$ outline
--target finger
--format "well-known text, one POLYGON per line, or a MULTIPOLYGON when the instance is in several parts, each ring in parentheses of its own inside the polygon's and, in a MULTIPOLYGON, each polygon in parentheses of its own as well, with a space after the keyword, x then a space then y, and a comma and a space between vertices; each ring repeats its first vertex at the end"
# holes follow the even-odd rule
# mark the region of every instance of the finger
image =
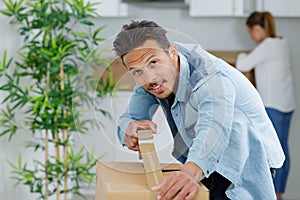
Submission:
POLYGON ((196 196, 198 192, 199 191, 191 191, 191 192, 187 194, 187 196, 183 199, 188 200, 193 200, 196 196))
POLYGON ((189 179, 191 180, 186 184, 185 183, 181 191, 178 195, 178 200, 184 199, 187 200, 191 200, 195 198, 199 190, 199 184, 193 180, 189 179))
POLYGON ((152 122, 149 124, 149 127, 152 131, 155 135, 157 132, 157 124, 156 124, 152 122))
POLYGON ((130 150, 137 151, 141 150, 139 148, 139 146, 134 146, 136 147, 131 147, 130 150))
MULTIPOLYGON (((162 196, 162 200, 167 200, 176 198, 177 195, 180 191, 176 185, 175 185, 169 189, 165 194, 166 195, 162 196)), ((180 197, 182 198, 175 199, 177 200, 181 200, 184 198, 180 197)))
POLYGON ((192 198, 193 196, 194 198, 193 194, 195 194, 193 186, 190 184, 185 184, 187 185, 182 185, 182 186, 181 190, 177 193, 173 200, 181 200, 186 199, 186 198, 190 193, 192 198))
POLYGON ((174 178, 175 176, 175 180, 173 180, 174 183, 173 185, 169 186, 169 189, 164 194, 164 188, 160 189, 159 193, 162 197, 162 200, 174 198, 174 200, 182 200, 184 199, 190 194, 189 198, 191 198, 195 197, 199 189, 199 185, 192 179, 184 173, 180 172, 174 172, 172 176, 174 178), (176 182, 174 182, 175 181, 176 179, 176 182))
POLYGON ((127 135, 125 137, 125 143, 128 148, 128 149, 136 151, 139 150, 138 145, 138 139, 127 135))
POLYGON ((175 195, 178 191, 178 190, 176 186, 177 179, 176 176, 176 172, 174 172, 169 175, 164 177, 160 184, 151 188, 152 190, 157 192, 160 197, 161 195, 161 199, 166 199, 165 197, 168 192, 168 197, 170 198, 175 195), (175 191, 176 189, 177 191, 175 191))
POLYGON ((161 188, 160 185, 155 185, 157 186, 154 186, 150 189, 154 192, 158 192, 160 189, 161 188))
POLYGON ((197 195, 200 189, 200 186, 197 184, 195 184, 192 188, 187 194, 185 198, 185 200, 193 200, 197 195))
POLYGON ((129 125, 128 130, 127 128, 126 134, 130 135, 129 136, 137 138, 138 136, 137 137, 137 132, 138 130, 142 130, 149 129, 149 123, 151 123, 151 121, 149 120, 135 120, 137 121, 132 121, 129 125))
POLYGON ((137 121, 133 121, 132 124, 132 125, 136 132, 136 130, 141 130, 150 129, 154 132, 156 132, 157 126, 155 123, 150 120, 141 120, 137 121))
POLYGON ((131 142, 134 146, 138 145, 138 138, 136 137, 130 136, 129 138, 131 142))
POLYGON ((175 183, 169 189, 164 195, 162 199, 163 200, 173 199, 174 200, 183 200, 188 193, 189 192, 189 188, 188 184, 185 179, 187 178, 181 176, 183 175, 181 174, 179 175, 178 175, 175 183))
POLYGON ((137 128, 136 132, 139 130, 144 130, 151 129, 150 126, 150 121, 148 122, 144 122, 139 124, 137 128))
POLYGON ((127 134, 128 136, 137 138, 138 136, 137 137, 137 132, 138 126, 137 121, 132 121, 129 125, 129 126, 126 132, 126 136, 127 134))
POLYGON ((137 145, 127 145, 127 148, 134 151, 139 151, 139 146, 137 145))

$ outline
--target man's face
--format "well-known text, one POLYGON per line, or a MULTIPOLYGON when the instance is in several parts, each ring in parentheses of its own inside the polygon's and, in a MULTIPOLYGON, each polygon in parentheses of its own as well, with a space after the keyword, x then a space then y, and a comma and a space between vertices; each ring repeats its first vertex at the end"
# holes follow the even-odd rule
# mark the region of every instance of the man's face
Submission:
POLYGON ((124 63, 130 72, 133 76, 136 82, 140 85, 146 90, 157 97, 161 99, 167 98, 172 92, 176 93, 178 83, 179 71, 178 53, 177 48, 173 45, 169 47, 169 49, 165 50, 159 47, 159 46, 156 42, 152 40, 148 40, 141 46, 133 50, 126 54, 123 58, 124 63))

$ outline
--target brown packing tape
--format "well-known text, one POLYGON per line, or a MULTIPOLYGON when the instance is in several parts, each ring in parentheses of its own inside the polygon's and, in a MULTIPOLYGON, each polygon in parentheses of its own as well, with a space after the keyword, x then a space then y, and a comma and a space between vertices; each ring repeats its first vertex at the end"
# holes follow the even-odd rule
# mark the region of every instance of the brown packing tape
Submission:
POLYGON ((153 134, 151 130, 140 130, 136 133, 138 134, 139 147, 144 165, 148 187, 150 189, 154 186, 159 184, 161 181, 163 177, 158 158, 154 145, 153 134))

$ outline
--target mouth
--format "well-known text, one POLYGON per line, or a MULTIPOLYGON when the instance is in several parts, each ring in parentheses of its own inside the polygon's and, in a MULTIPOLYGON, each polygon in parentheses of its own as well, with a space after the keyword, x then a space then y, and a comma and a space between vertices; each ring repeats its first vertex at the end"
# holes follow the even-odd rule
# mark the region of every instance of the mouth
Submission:
POLYGON ((160 93, 163 92, 164 86, 164 81, 158 84, 159 83, 151 83, 148 88, 149 91, 152 91, 156 93, 160 93))

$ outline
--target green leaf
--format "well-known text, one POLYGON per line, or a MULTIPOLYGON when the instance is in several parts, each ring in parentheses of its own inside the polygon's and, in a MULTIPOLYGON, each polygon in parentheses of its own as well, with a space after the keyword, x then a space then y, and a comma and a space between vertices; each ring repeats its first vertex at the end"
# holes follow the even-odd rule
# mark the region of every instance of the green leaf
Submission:
POLYGON ((39 51, 41 51, 41 53, 45 54, 51 57, 52 55, 53 57, 54 53, 44 48, 43 48, 39 51))
POLYGON ((80 20, 80 23, 90 26, 93 26, 95 24, 93 22, 86 20, 80 20))
POLYGON ((4 3, 7 9, 11 12, 12 12, 14 8, 14 4, 12 0, 3 0, 4 3))
POLYGON ((21 169, 22 167, 22 155, 20 153, 18 156, 18 168, 21 169))
POLYGON ((20 10, 21 5, 23 4, 24 0, 20 0, 15 6, 15 10, 20 10))
POLYGON ((12 16, 13 14, 9 11, 4 10, 0 10, 0 12, 4 15, 8 16, 12 16))
POLYGON ((100 32, 101 31, 107 26, 102 26, 100 27, 94 31, 94 33, 92 37, 92 38, 96 38, 100 32))
POLYGON ((90 37, 89 33, 83 32, 76 32, 72 33, 76 36, 79 36, 85 38, 89 38, 90 37))
POLYGON ((107 40, 104 38, 94 38, 95 41, 100 42, 107 40))
POLYGON ((6 69, 9 68, 10 65, 12 61, 12 59, 11 57, 7 63, 7 52, 5 49, 3 56, 3 60, 1 64, 0 62, 0 73, 6 69))
POLYGON ((53 51, 55 49, 57 49, 57 43, 56 38, 54 34, 52 34, 51 37, 51 43, 52 41, 51 45, 52 43, 52 47, 53 51))

